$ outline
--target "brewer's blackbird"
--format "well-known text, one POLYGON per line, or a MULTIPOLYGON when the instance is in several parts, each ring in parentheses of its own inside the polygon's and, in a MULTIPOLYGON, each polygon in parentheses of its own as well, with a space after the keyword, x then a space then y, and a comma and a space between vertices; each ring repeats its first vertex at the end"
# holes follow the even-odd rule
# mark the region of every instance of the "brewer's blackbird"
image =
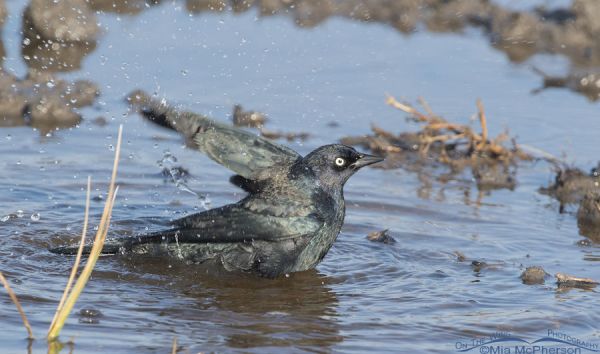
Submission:
MULTIPOLYGON (((348 146, 337 144, 322 146, 303 157, 291 149, 267 140, 247 131, 213 121, 203 116, 189 112, 181 112, 151 99, 139 91, 131 96, 132 102, 144 116, 158 124, 174 129, 182 134, 197 148, 214 160, 238 174, 230 180, 249 194, 238 202, 188 216, 175 221, 169 230, 128 238, 107 240, 103 253, 131 253, 146 254, 161 251, 184 260, 196 263, 215 262, 227 269, 254 272, 267 277, 272 277, 313 268, 322 260, 334 242, 342 226, 345 214, 343 187, 347 180, 360 168, 383 160, 382 158, 360 153, 348 146)), ((64 247, 53 250, 59 253, 75 253, 76 247, 64 247)))

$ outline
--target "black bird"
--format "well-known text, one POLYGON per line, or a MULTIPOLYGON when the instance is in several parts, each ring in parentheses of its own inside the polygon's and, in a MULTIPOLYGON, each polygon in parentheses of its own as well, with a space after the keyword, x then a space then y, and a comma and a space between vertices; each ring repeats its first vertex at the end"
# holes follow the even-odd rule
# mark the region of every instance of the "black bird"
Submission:
MULTIPOLYGON (((185 217, 173 222, 173 228, 160 232, 128 238, 107 241, 103 253, 154 253, 161 249, 178 258, 197 263, 212 261, 221 264, 225 269, 255 272, 263 276, 272 277, 313 268, 322 260, 339 234, 345 215, 343 185, 360 168, 383 160, 382 158, 360 153, 351 147, 338 144, 322 146, 303 157, 291 149, 269 141, 252 133, 220 123, 191 112, 181 112, 151 99, 141 92, 130 95, 132 102, 146 118, 182 133, 193 145, 212 159, 237 173, 230 181, 248 192, 248 196, 238 202, 185 217)), ((64 247, 53 250, 58 253, 75 253, 76 247, 64 247)))

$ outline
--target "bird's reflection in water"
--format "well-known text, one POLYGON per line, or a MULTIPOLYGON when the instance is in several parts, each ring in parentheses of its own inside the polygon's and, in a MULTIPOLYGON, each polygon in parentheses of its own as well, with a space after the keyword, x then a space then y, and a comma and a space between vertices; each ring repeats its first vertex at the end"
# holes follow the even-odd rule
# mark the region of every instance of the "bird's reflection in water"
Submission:
POLYGON ((186 322, 183 328, 175 333, 183 346, 190 345, 192 350, 199 349, 208 350, 213 346, 218 347, 225 346, 233 348, 276 347, 314 348, 319 347, 325 350, 342 340, 337 319, 338 298, 330 286, 335 280, 327 277, 314 270, 305 271, 274 279, 268 279, 253 275, 226 271, 221 268, 186 264, 162 257, 136 256, 124 256, 119 258, 121 264, 136 274, 144 274, 142 281, 146 280, 149 284, 162 286, 173 293, 173 298, 193 299, 193 306, 181 306, 180 300, 169 304, 169 299, 160 299, 161 316, 169 316, 176 320, 186 322), (156 274, 162 280, 157 282, 156 274))

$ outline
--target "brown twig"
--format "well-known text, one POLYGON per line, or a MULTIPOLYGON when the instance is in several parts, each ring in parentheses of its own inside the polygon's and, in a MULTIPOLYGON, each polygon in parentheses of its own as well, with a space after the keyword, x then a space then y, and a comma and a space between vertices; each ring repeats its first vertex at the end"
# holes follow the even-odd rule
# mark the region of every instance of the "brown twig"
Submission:
POLYGON ((478 115, 482 129, 481 141, 478 147, 479 150, 483 149, 484 145, 488 143, 488 135, 487 122, 485 114, 483 105, 481 99, 477 99, 476 103, 478 110, 478 115))
POLYGON ((393 96, 389 95, 387 95, 386 102, 386 104, 410 114, 416 117, 419 121, 428 122, 431 120, 428 116, 420 112, 416 109, 410 105, 404 104, 396 100, 393 96))
POLYGON ((429 105, 427 101, 422 97, 418 97, 418 101, 425 110, 429 116, 436 116, 429 105))
POLYGON ((5 288, 9 296, 17 308, 18 312, 19 312, 25 327, 28 333, 28 339, 34 339, 31 327, 24 312, 22 307, 15 294, 11 288, 8 282, 1 271, 0 274, 0 281, 5 288))
POLYGON ((177 352, 177 337, 174 337, 172 343, 172 347, 171 354, 176 354, 177 352))

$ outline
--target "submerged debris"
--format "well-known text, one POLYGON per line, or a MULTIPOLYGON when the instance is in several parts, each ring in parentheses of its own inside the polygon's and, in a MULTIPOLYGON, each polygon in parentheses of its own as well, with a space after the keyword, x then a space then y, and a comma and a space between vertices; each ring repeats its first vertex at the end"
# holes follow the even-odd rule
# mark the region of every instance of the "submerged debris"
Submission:
POLYGON ((232 119, 234 126, 243 127, 251 127, 260 128, 266 123, 267 119, 264 113, 254 111, 244 111, 241 105, 236 104, 233 109, 232 119))
POLYGON ((100 322, 100 318, 103 317, 102 311, 91 308, 82 308, 79 312, 79 323, 88 324, 99 324, 100 322))
POLYGON ((384 229, 386 230, 370 232, 367 236, 367 240, 375 242, 379 242, 387 244, 392 244, 396 243, 396 241, 393 237, 388 234, 389 229, 384 229))
POLYGON ((575 288, 590 289, 595 287, 600 283, 590 278, 582 278, 562 273, 556 273, 555 275, 557 282, 557 286, 561 287, 575 288))
POLYGON ((283 138, 289 141, 297 140, 306 141, 310 136, 310 134, 306 132, 299 132, 295 133, 291 132, 271 131, 261 127, 260 132, 261 136, 270 139, 279 139, 283 138))
POLYGON ((473 260, 471 263, 471 265, 473 269, 474 272, 479 272, 483 269, 488 267, 489 266, 485 261, 473 260))
POLYGON ((449 122, 442 117, 433 113, 425 101, 420 102, 428 113, 423 113, 412 106, 398 101, 390 96, 387 100, 388 104, 411 115, 409 119, 423 125, 419 132, 405 132, 397 135, 374 126, 372 127, 373 135, 342 138, 342 143, 350 145, 360 145, 376 153, 390 155, 387 168, 398 167, 406 160, 424 165, 435 165, 449 167, 452 172, 457 173, 461 171, 466 167, 470 167, 474 178, 480 189, 514 188, 516 184, 515 173, 517 162, 524 160, 530 160, 534 158, 520 149, 512 138, 510 147, 505 146, 504 142, 509 139, 508 133, 503 133, 493 139, 488 138, 487 119, 481 101, 477 102, 479 121, 481 125, 481 133, 475 132, 470 126, 457 123, 449 122))
POLYGON ((467 260, 467 257, 460 251, 454 251, 453 253, 456 257, 457 262, 463 262, 467 260))
POLYGON ((520 277, 523 283, 524 284, 529 285, 540 284, 544 284, 546 277, 551 276, 540 266, 532 266, 527 268, 521 273, 520 277))

